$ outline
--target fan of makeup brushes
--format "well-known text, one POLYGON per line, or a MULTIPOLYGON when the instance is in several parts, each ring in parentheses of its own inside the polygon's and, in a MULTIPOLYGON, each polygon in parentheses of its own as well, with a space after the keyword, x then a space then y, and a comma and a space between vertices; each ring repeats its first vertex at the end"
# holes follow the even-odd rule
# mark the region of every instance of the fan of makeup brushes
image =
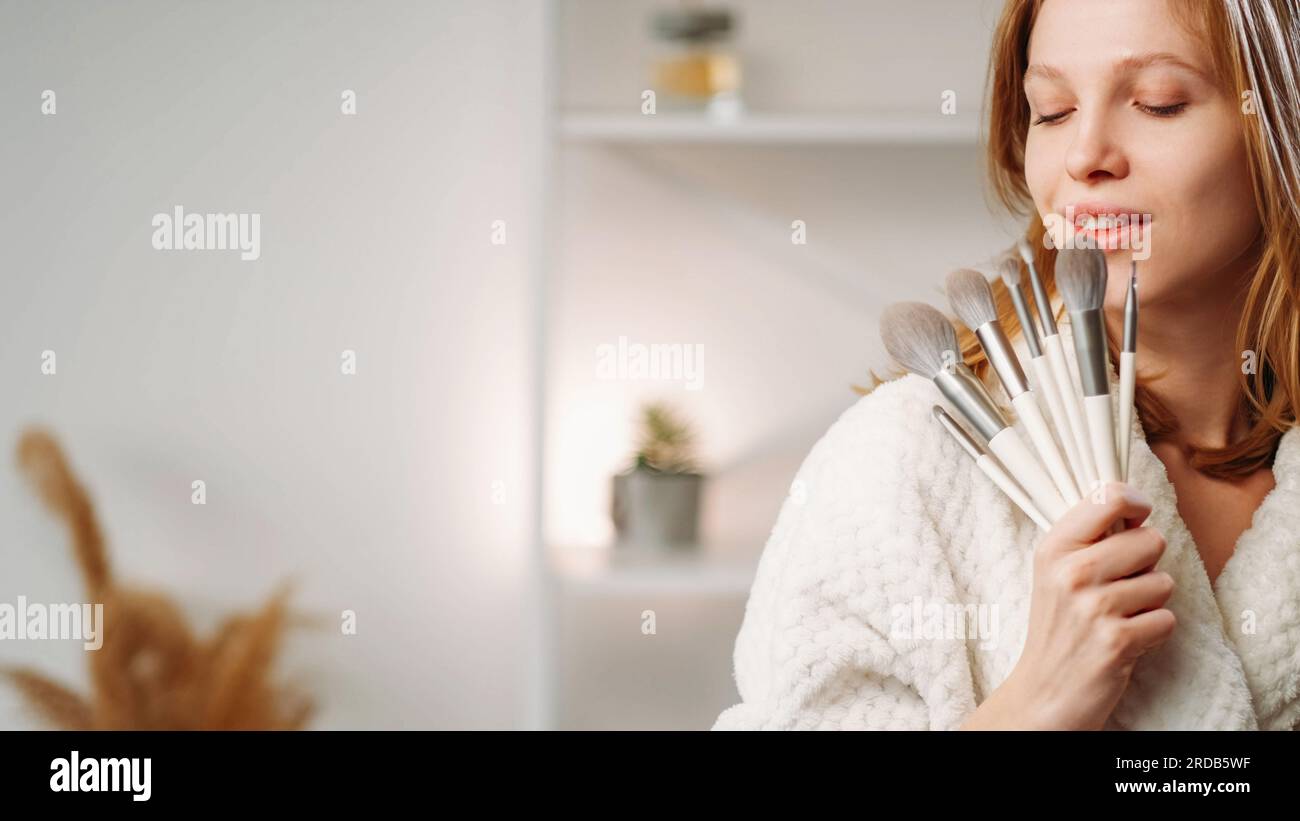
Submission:
POLYGON ((975 335, 1027 436, 1027 442, 1004 416, 978 378, 961 360, 955 327, 940 311, 920 301, 889 305, 881 319, 881 337, 887 352, 903 368, 933 381, 958 414, 960 421, 936 404, 933 414, 985 474, 1044 531, 1099 483, 1127 480, 1136 367, 1135 355, 1137 324, 1136 261, 1130 274, 1120 363, 1119 436, 1113 422, 1103 305, 1108 276, 1105 255, 1096 248, 1061 249, 1056 256, 1055 279, 1070 318, 1077 379, 1072 376, 1051 305, 1028 243, 1022 239, 1017 245, 1018 257, 1009 254, 999 262, 998 273, 1009 292, 1021 326, 1036 387, 1031 389, 1023 365, 999 319, 990 282, 981 272, 963 268, 950 273, 945 286, 952 311, 975 335), (1021 262, 1025 262, 1033 301, 1027 300, 1022 284, 1021 262))

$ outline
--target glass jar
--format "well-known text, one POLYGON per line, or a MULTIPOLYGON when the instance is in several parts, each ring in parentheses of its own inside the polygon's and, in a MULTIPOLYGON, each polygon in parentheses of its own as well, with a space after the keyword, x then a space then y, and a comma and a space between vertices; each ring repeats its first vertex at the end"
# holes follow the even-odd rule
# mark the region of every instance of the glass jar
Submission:
POLYGON ((704 111, 717 116, 734 115, 740 111, 741 65, 733 44, 735 21, 731 12, 725 9, 684 6, 659 11, 653 18, 653 30, 658 45, 653 63, 652 86, 656 94, 656 109, 704 111))

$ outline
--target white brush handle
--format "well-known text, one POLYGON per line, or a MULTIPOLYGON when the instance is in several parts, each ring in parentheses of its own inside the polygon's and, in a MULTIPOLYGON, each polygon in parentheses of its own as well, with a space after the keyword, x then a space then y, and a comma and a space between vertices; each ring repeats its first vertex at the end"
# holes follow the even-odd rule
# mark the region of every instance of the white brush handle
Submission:
POLYGON ((1110 395, 1106 393, 1084 398, 1085 412, 1087 416, 1093 452, 1097 462, 1099 480, 1103 482, 1120 482, 1120 476, 1116 452, 1110 395))
POLYGON ((1032 390, 1028 390, 1012 399, 1012 404, 1018 417, 1025 426, 1032 444, 1045 466, 1058 492, 1069 507, 1079 501, 1080 497, 1074 482, 1063 459, 1054 441, 1032 390))
POLYGON ((1081 495, 1088 490, 1087 478, 1079 459, 1077 447, 1056 382, 1049 358, 1045 355, 1030 359, 1039 387, 1035 395, 1046 399, 1050 418, 1056 429, 1057 437, 1064 451, 1076 487, 1081 495))
POLYGON ((1068 427, 1075 442, 1079 460, 1083 473, 1083 483, 1080 488, 1082 493, 1087 494, 1096 486, 1098 479, 1097 472, 1088 437, 1088 428, 1081 409, 1079 395, 1075 388, 1066 359, 1061 338, 1057 333, 1043 338, 1053 370, 1057 387, 1068 418, 1068 427))
POLYGON ((1136 354, 1131 352, 1122 352, 1120 356, 1121 372, 1120 379, 1118 444, 1119 448, 1119 466, 1123 480, 1127 482, 1129 474, 1129 463, 1132 440, 1131 432, 1133 413, 1136 375, 1136 354))
POLYGON ((1052 522, 1057 521, 1067 508, 1048 475, 1032 452, 1014 428, 1006 427, 989 440, 989 448, 1034 501, 1039 510, 1052 522))
POLYGON ((982 454, 976 461, 979 467, 1002 491, 1009 498, 1044 532, 1050 530, 1050 524, 1025 493, 1006 472, 998 462, 987 454, 982 454))

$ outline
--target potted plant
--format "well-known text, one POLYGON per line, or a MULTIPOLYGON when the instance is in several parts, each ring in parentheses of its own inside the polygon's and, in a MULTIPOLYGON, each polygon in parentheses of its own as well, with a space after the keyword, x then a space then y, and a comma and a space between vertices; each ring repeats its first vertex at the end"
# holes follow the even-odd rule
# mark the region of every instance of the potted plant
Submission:
POLYGON ((613 476, 612 515, 619 544, 646 547, 688 547, 694 545, 697 539, 700 498, 703 476, 698 472, 695 454, 695 436, 691 426, 665 403, 653 402, 642 406, 637 449, 627 470, 613 476))

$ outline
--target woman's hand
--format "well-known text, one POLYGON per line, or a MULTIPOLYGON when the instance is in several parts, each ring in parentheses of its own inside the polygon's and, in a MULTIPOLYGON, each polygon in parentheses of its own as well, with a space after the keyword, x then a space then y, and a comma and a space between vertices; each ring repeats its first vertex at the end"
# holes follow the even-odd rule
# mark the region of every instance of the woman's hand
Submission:
POLYGON ((1028 633, 1023 653, 1008 678, 963 725, 963 729, 1019 728, 1024 729, 1101 729, 1127 687, 1137 658, 1168 640, 1177 623, 1173 613, 1163 607, 1175 588, 1172 576, 1152 569, 1166 548, 1163 536, 1154 528, 1140 526, 1152 510, 1149 498, 1129 485, 1114 483, 1105 486, 1100 502, 1095 494, 1080 501, 1051 528, 1036 549, 1028 633), (1113 524, 1123 519, 1130 529, 1108 536, 1113 524))

